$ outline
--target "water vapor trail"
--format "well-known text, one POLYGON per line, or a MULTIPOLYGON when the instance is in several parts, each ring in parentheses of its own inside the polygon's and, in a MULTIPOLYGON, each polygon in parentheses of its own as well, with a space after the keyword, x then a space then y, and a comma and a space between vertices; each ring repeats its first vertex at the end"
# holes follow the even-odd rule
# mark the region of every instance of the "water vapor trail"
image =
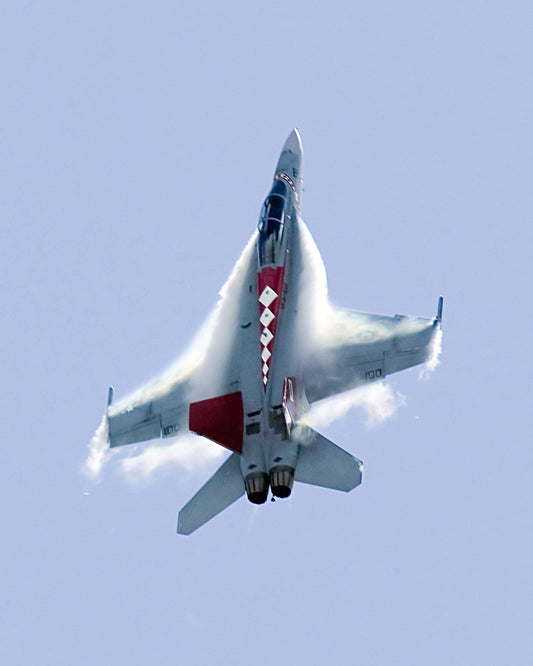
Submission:
MULTIPOLYGON (((153 380, 114 404, 109 409, 110 415, 132 410, 142 402, 154 400, 169 392, 180 382, 191 382, 198 391, 203 386, 216 387, 230 353, 229 349, 233 341, 235 323, 238 319, 239 297, 244 282, 248 277, 257 234, 254 232, 235 265, 228 279, 219 291, 219 299, 187 350, 171 367, 153 380)), ((147 478, 168 462, 188 472, 201 471, 209 461, 222 457, 225 449, 200 437, 191 434, 181 436, 165 444, 149 445, 141 454, 122 459, 120 468, 129 480, 139 480, 147 478)), ((96 480, 111 457, 111 453, 108 443, 108 422, 105 417, 89 444, 89 453, 83 467, 89 477, 96 480)), ((121 449, 112 449, 118 454, 121 449)))
POLYGON ((399 408, 406 405, 406 397, 394 391, 389 384, 382 382, 377 382, 337 395, 314 404, 309 412, 304 418, 306 424, 316 429, 326 426, 341 418, 352 409, 358 407, 364 410, 366 414, 366 427, 371 428, 378 425, 395 414, 399 408))
POLYGON ((109 415, 134 409, 138 404, 155 399, 171 391, 177 383, 190 379, 195 382, 195 386, 215 379, 226 359, 225 354, 232 341, 233 327, 237 318, 240 290, 248 272, 251 256, 255 249, 256 231, 251 237, 227 280, 220 290, 217 303, 183 355, 159 376, 111 406, 109 415))
MULTIPOLYGON (((306 314, 300 317, 298 339, 304 341, 300 350, 304 356, 312 357, 347 340, 364 343, 380 334, 381 324, 371 317, 335 307, 329 302, 326 270, 321 255, 311 234, 303 221, 299 219, 298 228, 302 266, 300 285, 302 296, 300 312, 306 314)), ((359 407, 366 412, 366 428, 374 427, 394 415, 399 408, 406 405, 406 396, 394 391, 388 382, 379 381, 331 397, 314 404, 302 421, 314 428, 324 427, 345 415, 352 408, 359 407)), ((430 347, 428 360, 422 367, 419 378, 427 379, 439 363, 442 344, 442 332, 439 328, 433 335, 430 347)), ((407 319, 402 324, 404 332, 408 332, 411 325, 414 329, 418 324, 407 319)))
POLYGON ((190 474, 206 470, 214 463, 223 459, 224 455, 228 453, 225 449, 203 438, 191 434, 178 437, 169 444, 153 444, 147 447, 138 455, 122 459, 120 463, 121 470, 128 480, 133 483, 147 480, 163 468, 167 469, 170 465, 190 474))
POLYGON ((85 474, 94 480, 98 478, 105 464, 110 456, 110 450, 108 442, 108 420, 104 414, 102 421, 89 442, 89 454, 82 468, 85 474))
POLYGON ((443 333, 440 327, 434 334, 430 345, 428 361, 421 368, 419 375, 419 379, 427 380, 440 363, 440 356, 442 349, 442 339, 443 333))
MULTIPOLYGON (((130 411, 140 404, 156 400, 166 395, 179 385, 184 388, 181 394, 186 403, 189 393, 217 395, 226 390, 220 383, 231 360, 238 352, 235 334, 239 327, 241 295, 256 278, 256 264, 253 260, 257 235, 256 231, 250 239, 228 279, 219 292, 219 300, 184 355, 160 376, 110 407, 109 416, 130 411)), ((295 354, 301 355, 301 361, 318 356, 348 339, 355 343, 364 343, 381 334, 379 320, 332 306, 329 301, 326 272, 321 255, 305 223, 299 218, 295 227, 294 261, 298 264, 298 317, 295 323, 295 354)), ((164 466, 175 466, 188 473, 200 472, 224 457, 225 449, 200 437, 188 433, 169 442, 144 445, 141 453, 121 459, 120 470, 130 482, 147 480, 164 466)), ((391 417, 406 402, 404 396, 395 392, 387 382, 376 382, 315 403, 302 421, 302 426, 323 427, 344 416, 351 408, 358 407, 366 412, 366 427, 372 427, 391 417)), ((95 480, 111 455, 108 443, 108 423, 105 417, 89 444, 89 454, 84 466, 86 474, 95 480)), ((440 330, 433 337, 430 358, 420 374, 425 377, 438 365, 442 334, 440 330)), ((405 328, 412 325, 406 319, 405 328)))

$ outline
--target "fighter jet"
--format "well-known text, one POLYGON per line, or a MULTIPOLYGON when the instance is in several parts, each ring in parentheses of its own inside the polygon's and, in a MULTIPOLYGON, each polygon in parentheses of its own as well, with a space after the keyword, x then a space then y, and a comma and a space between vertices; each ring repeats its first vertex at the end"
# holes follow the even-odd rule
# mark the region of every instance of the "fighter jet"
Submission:
POLYGON ((306 425, 305 416, 312 404, 333 395, 380 380, 392 373, 428 361, 440 333, 443 301, 439 299, 437 316, 431 319, 402 316, 381 316, 340 309, 328 304, 324 278, 320 279, 320 268, 307 265, 317 258, 309 249, 315 246, 300 216, 302 192, 303 153, 300 136, 296 128, 286 140, 274 173, 273 184, 262 206, 258 227, 240 261, 238 275, 233 279, 206 348, 189 370, 148 387, 133 400, 112 405, 113 389, 109 391, 107 415, 111 448, 157 438, 166 438, 193 432, 228 449, 231 455, 179 513, 177 533, 189 535, 245 494, 250 502, 262 505, 268 497, 285 498, 290 495, 295 481, 347 492, 362 483, 362 462, 306 425))

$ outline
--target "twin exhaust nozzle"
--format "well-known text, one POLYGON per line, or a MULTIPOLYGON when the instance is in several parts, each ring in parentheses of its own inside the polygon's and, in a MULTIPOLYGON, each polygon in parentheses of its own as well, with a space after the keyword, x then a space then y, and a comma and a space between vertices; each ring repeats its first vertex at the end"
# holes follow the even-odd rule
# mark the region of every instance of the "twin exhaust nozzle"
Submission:
POLYGON ((270 476, 263 472, 256 472, 247 476, 245 480, 245 487, 247 495, 249 501, 255 504, 263 504, 267 501, 269 486, 274 497, 285 498, 291 494, 294 478, 294 468, 282 465, 271 469, 270 476))

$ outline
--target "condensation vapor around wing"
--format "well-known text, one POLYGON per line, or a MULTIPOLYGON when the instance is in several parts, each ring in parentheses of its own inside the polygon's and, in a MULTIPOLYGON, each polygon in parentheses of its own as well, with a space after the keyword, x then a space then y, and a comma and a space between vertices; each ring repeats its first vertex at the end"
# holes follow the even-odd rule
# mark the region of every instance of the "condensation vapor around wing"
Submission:
MULTIPOLYGON (((139 403, 152 400, 171 391, 177 383, 190 379, 197 386, 202 383, 215 385, 233 338, 239 303, 238 297, 251 265, 251 260, 255 247, 257 231, 247 244, 228 279, 219 292, 219 300, 186 352, 163 374, 111 406, 109 413, 132 410, 139 403)), ((129 480, 146 479, 164 464, 170 462, 189 471, 203 469, 205 463, 215 458, 219 459, 223 452, 219 446, 192 435, 185 435, 172 440, 171 443, 146 446, 140 454, 124 458, 121 468, 129 480)), ((83 467, 85 473, 92 479, 97 479, 108 460, 115 455, 123 457, 124 453, 116 449, 111 451, 108 444, 108 423, 105 417, 89 443, 89 453, 83 467)))
POLYGON ((193 474, 207 470, 220 461, 228 452, 223 448, 201 437, 192 434, 180 436, 165 444, 158 443, 143 447, 143 451, 136 455, 124 458, 120 462, 120 470, 131 483, 146 481, 163 468, 167 471, 169 467, 176 467, 183 471, 193 474))
POLYGON ((225 352, 232 343, 239 305, 239 296, 250 265, 255 246, 257 231, 250 239, 233 269, 227 281, 220 290, 217 304, 204 323, 186 352, 167 370, 158 377, 110 407, 110 414, 131 410, 140 403, 153 400, 171 391, 176 384, 190 378, 196 384, 212 380, 216 384, 216 376, 225 360, 225 352))
POLYGON ((406 396, 394 391, 389 383, 379 381, 374 383, 354 389, 316 403, 312 406, 310 412, 302 419, 303 423, 315 429, 325 427, 338 420, 354 408, 362 408, 366 415, 365 427, 371 428, 380 424, 394 415, 399 408, 406 405, 406 396))
POLYGON ((102 421, 89 442, 89 454, 83 465, 83 470, 86 475, 94 480, 98 478, 103 467, 109 458, 110 454, 110 450, 108 440, 108 420, 104 414, 102 421))
MULTIPOLYGON (((376 324, 370 322, 364 314, 356 315, 352 312, 333 307, 329 301, 326 269, 317 246, 306 224, 300 219, 298 224, 302 269, 299 288, 301 290, 297 339, 302 342, 300 349, 303 355, 318 355, 323 350, 349 338, 364 341, 366 336, 375 337, 376 324), (354 328, 354 322, 359 323, 359 328, 354 328)), ((373 427, 391 417, 406 401, 404 396, 394 391, 388 382, 377 382, 326 399, 312 405, 310 412, 303 419, 303 425, 309 425, 314 428, 324 427, 343 417, 350 410, 357 407, 363 409, 366 414, 366 427, 373 427)))
MULTIPOLYGON (((222 374, 234 338, 240 298, 245 280, 250 279, 250 271, 255 271, 254 254, 257 235, 255 231, 244 249, 231 274, 219 293, 219 301, 201 328, 187 352, 162 375, 112 406, 110 412, 132 409, 141 402, 153 400, 171 391, 177 383, 189 380, 196 386, 217 387, 217 376, 222 374)), ((296 228, 298 244, 294 249, 300 263, 298 284, 293 286, 299 290, 299 303, 296 336, 298 344, 293 353, 301 353, 303 359, 310 354, 320 354, 322 350, 337 343, 339 338, 348 334, 354 341, 375 335, 375 324, 362 315, 336 308, 329 304, 326 271, 320 253, 305 223, 299 218, 296 228)), ((143 448, 140 454, 122 459, 121 470, 130 481, 147 479, 163 465, 173 464, 189 472, 200 471, 212 460, 224 454, 219 446, 196 437, 184 435, 167 444, 153 444, 143 448)), ((367 414, 367 426, 373 426, 390 417, 405 401, 404 397, 393 392, 389 384, 379 382, 328 399, 314 404, 304 422, 315 427, 326 425, 342 417, 353 407, 361 407, 367 414)), ((93 437, 85 467, 90 476, 97 477, 102 467, 110 456, 105 429, 107 425, 104 421, 93 437)), ((433 352, 426 369, 430 370, 437 365, 440 351, 440 335, 436 335, 433 352)), ((122 452, 113 449, 112 454, 123 456, 122 452)))
POLYGON ((435 333, 431 342, 429 352, 429 356, 428 360, 422 367, 419 374, 419 379, 423 379, 427 380, 439 364, 440 362, 440 356, 442 349, 442 339, 443 333, 441 329, 438 329, 435 333))

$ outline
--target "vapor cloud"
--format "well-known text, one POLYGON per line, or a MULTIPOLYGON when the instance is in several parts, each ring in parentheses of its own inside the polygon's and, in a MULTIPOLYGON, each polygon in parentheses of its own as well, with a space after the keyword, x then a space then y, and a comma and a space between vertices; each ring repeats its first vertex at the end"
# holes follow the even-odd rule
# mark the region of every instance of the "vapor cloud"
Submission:
MULTIPOLYGON (((138 404, 156 399, 170 391, 180 382, 192 380, 197 390, 203 385, 215 387, 229 355, 228 349, 233 340, 235 323, 238 319, 239 296, 250 269, 252 255, 255 250, 256 231, 248 242, 228 279, 219 291, 219 300, 185 353, 167 370, 158 377, 111 406, 108 414, 132 411, 138 404)), ((144 480, 168 464, 187 472, 200 472, 212 461, 223 457, 224 449, 214 443, 197 436, 189 434, 164 443, 146 445, 140 454, 120 459, 120 469, 129 481, 144 480)), ((90 479, 96 480, 114 453, 121 457, 126 453, 124 449, 110 449, 108 443, 108 423, 105 417, 89 443, 89 453, 82 469, 90 479)))
POLYGON ((360 408, 366 413, 366 427, 371 428, 390 418, 398 409, 406 404, 406 398, 402 394, 394 392, 390 384, 383 382, 377 382, 337 395, 314 404, 309 412, 304 418, 305 423, 315 429, 327 426, 346 415, 352 408, 360 408))
POLYGON ((434 334, 430 345, 429 356, 428 360, 422 367, 419 374, 419 379, 427 380, 440 363, 440 357, 442 349, 442 339, 443 333, 440 327, 434 334))
POLYGON ((134 409, 138 404, 155 399, 169 392, 178 383, 193 377, 196 386, 204 381, 211 384, 221 370, 221 365, 225 362, 227 349, 232 340, 233 331, 237 317, 240 291, 248 273, 251 257, 255 249, 256 231, 251 237, 227 280, 220 290, 218 302, 205 321, 184 354, 159 376, 111 406, 109 415, 134 409))
POLYGON ((108 420, 104 414, 102 421, 89 442, 89 451, 88 456, 82 468, 85 474, 91 479, 96 480, 99 476, 105 464, 110 456, 110 448, 108 442, 108 420))
POLYGON ((127 479, 133 483, 147 480, 163 468, 167 471, 170 467, 177 468, 190 474, 201 472, 210 467, 214 463, 223 459, 224 455, 228 453, 224 448, 203 438, 191 434, 177 438, 169 444, 153 444, 146 447, 140 454, 122 459, 120 463, 121 470, 127 479))
MULTIPOLYGON (((224 376, 225 365, 230 354, 236 324, 239 320, 239 308, 240 295, 247 282, 255 278, 255 267, 252 261, 256 238, 256 232, 250 239, 227 281, 219 292, 219 300, 187 351, 175 364, 159 377, 111 407, 110 414, 132 410, 140 403, 153 400, 167 393, 180 382, 193 382, 196 389, 205 385, 209 392, 216 391, 218 377, 224 376)), ((299 287, 300 291, 298 328, 296 334, 300 353, 318 352, 322 345, 334 344, 350 331, 354 341, 364 342, 368 336, 373 337, 379 324, 365 316, 332 307, 328 299, 326 271, 319 251, 306 225, 299 219, 296 229, 298 243, 292 258, 299 256, 299 287)), ((193 434, 181 436, 169 442, 145 445, 140 453, 124 458, 126 451, 117 452, 120 457, 119 468, 129 481, 136 482, 148 479, 164 467, 173 467, 189 473, 201 472, 218 460, 222 460, 225 450, 221 447, 193 434)), ((404 396, 395 392, 387 382, 380 381, 370 384, 316 403, 302 421, 301 425, 319 429, 342 417, 353 408, 362 409, 366 415, 366 426, 370 428, 391 417, 406 401, 404 396)), ((89 453, 83 469, 89 477, 96 479, 111 455, 108 444, 108 426, 105 417, 89 443, 89 453)), ((420 375, 425 377, 438 365, 442 334, 439 330, 434 336, 430 359, 420 375)))

